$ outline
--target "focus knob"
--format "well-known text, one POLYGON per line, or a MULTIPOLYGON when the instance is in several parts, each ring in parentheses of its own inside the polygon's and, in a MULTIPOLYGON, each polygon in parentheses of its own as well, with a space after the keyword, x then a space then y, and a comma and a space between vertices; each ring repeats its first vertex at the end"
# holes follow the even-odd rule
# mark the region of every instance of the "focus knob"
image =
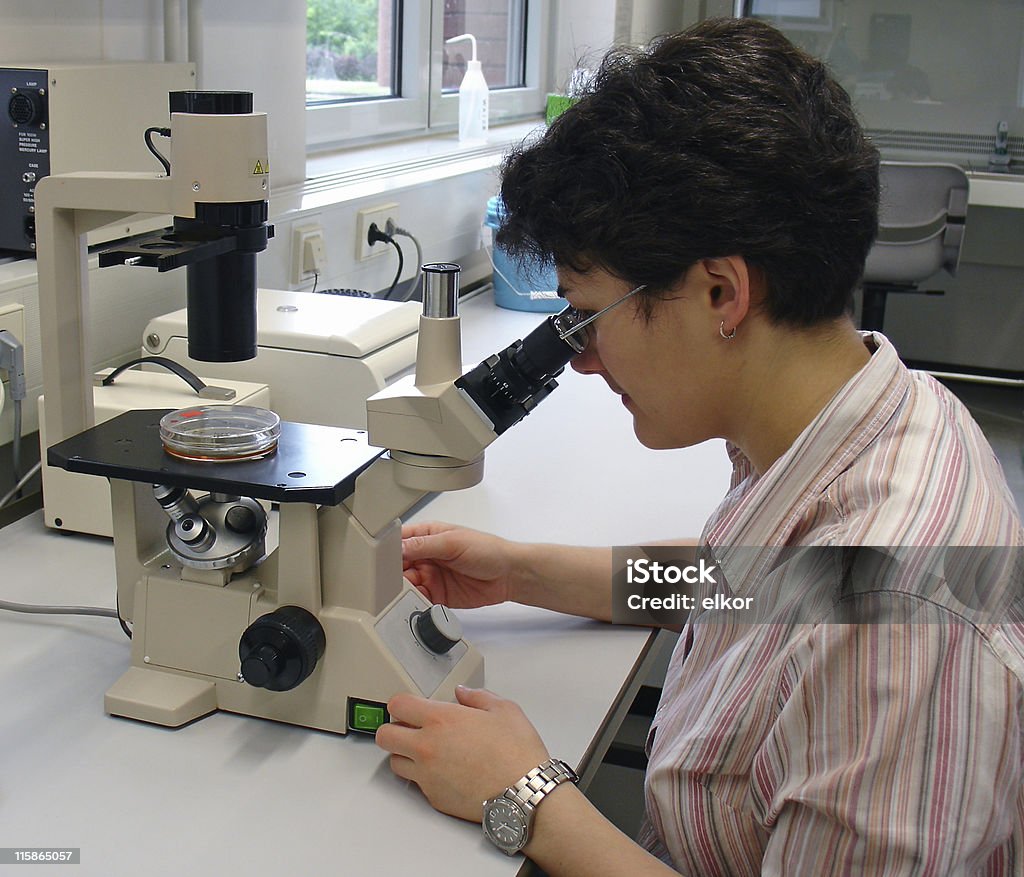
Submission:
POLYGON ((298 606, 285 606, 259 618, 248 627, 240 639, 239 650, 242 677, 248 684, 274 691, 285 691, 296 687, 312 673, 318 661, 324 654, 326 643, 325 633, 319 621, 313 614, 298 606))
POLYGON ((281 652, 274 646, 267 643, 263 643, 250 651, 242 661, 242 671, 245 681, 256 687, 265 687, 280 676, 284 668, 285 661, 281 652))
POLYGON ((429 650, 439 655, 445 654, 458 643, 462 640, 461 626, 456 617, 449 612, 446 607, 438 604, 433 606, 428 610, 415 614, 412 618, 412 626, 417 639, 429 650))

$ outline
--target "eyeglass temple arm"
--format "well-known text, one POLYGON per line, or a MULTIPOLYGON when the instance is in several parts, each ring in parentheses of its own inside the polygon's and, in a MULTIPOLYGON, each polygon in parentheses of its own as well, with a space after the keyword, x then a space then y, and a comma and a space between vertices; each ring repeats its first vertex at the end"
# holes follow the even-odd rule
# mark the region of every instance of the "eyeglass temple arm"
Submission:
POLYGON ((560 333, 559 337, 562 341, 574 334, 596 320, 607 312, 613 309, 640 291, 646 289, 646 284, 635 287, 620 298, 614 301, 589 317, 574 325, 568 329, 560 333))

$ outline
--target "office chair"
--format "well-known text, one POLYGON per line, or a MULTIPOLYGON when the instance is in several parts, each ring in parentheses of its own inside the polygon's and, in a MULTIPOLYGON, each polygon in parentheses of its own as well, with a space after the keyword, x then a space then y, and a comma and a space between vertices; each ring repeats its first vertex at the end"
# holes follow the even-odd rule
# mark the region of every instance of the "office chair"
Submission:
POLYGON ((955 275, 964 238, 968 196, 968 179, 963 170, 954 164, 882 161, 880 171, 881 190, 878 237, 868 256, 862 285, 863 291, 861 328, 882 331, 887 294, 918 291, 918 285, 941 269, 955 275))

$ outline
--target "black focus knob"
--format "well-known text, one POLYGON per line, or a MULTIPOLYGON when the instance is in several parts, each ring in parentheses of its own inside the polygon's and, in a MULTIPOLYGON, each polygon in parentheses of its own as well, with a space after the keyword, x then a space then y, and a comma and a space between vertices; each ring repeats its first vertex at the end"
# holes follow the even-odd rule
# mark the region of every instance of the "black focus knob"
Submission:
POLYGON ((296 687, 310 675, 325 651, 326 639, 323 627, 313 614, 298 606, 285 606, 259 618, 248 627, 240 639, 239 650, 242 677, 248 684, 274 691, 285 691, 296 687))
POLYGON ((417 639, 429 650, 439 655, 445 654, 459 642, 462 638, 461 626, 455 616, 450 613, 444 606, 437 604, 426 611, 417 613, 412 617, 412 626, 417 639))

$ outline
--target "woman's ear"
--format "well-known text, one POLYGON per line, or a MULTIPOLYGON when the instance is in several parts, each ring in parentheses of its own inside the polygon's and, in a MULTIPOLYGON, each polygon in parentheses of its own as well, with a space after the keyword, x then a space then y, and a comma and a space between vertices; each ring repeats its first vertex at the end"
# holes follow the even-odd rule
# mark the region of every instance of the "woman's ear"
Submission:
POLYGON ((701 270, 704 289, 704 302, 714 322, 722 328, 723 333, 727 335, 738 327, 749 314, 751 303, 752 271, 742 255, 704 259, 698 264, 701 270))

